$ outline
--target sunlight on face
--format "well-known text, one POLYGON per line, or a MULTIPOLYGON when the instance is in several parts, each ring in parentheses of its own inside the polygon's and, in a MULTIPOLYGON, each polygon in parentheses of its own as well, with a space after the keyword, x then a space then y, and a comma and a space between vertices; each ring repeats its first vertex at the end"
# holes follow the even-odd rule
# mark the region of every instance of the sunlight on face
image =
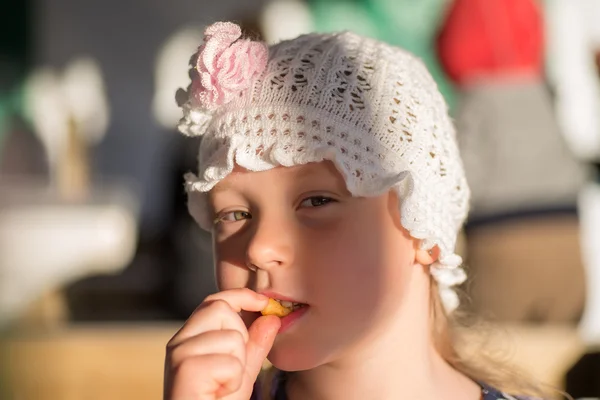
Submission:
POLYGON ((281 167, 262 172, 252 172, 237 168, 210 192, 210 206, 214 215, 213 235, 218 286, 221 290, 244 287, 259 291, 270 291, 309 305, 307 312, 288 330, 279 334, 269 358, 275 366, 285 370, 297 370, 311 368, 336 359, 352 348, 362 345, 366 338, 386 328, 386 321, 401 308, 415 260, 415 243, 400 225, 398 200, 392 192, 377 197, 361 198, 352 196, 347 190, 343 178, 330 161, 287 168, 281 167))

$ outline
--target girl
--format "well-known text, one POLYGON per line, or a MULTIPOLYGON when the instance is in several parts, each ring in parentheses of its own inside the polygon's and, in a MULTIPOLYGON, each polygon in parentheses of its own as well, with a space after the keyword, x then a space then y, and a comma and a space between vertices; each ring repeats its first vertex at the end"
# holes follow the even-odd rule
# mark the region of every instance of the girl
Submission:
POLYGON ((164 398, 171 400, 192 399, 196 400, 301 399, 443 399, 486 400, 512 398, 489 386, 492 378, 462 362, 455 351, 448 319, 460 302, 452 288, 467 278, 454 251, 457 235, 467 215, 469 192, 444 101, 423 64, 405 51, 349 33, 305 35, 268 48, 262 43, 242 38, 239 26, 231 23, 216 23, 205 30, 205 42, 192 59, 191 87, 177 94, 184 113, 179 129, 188 136, 203 135, 199 153, 199 174, 186 176, 190 211, 199 224, 212 232, 219 293, 207 297, 167 346, 164 398), (293 311, 286 316, 260 315, 271 297, 293 311), (278 373, 257 380, 266 356, 278 373))

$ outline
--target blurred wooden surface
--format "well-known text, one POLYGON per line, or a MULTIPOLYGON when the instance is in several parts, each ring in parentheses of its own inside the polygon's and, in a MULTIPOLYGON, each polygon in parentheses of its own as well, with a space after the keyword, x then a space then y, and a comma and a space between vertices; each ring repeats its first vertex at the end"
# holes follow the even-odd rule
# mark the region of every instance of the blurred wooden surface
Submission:
POLYGON ((166 325, 97 326, 71 327, 44 333, 21 335, 3 340, 1 345, 2 369, 4 376, 0 380, 8 390, 1 399, 12 400, 107 400, 111 399, 142 400, 162 400, 162 390, 163 368, 165 345, 180 326, 166 325))
MULTIPOLYGON (((93 325, 58 328, 50 332, 22 334, 2 340, 0 344, 2 371, 0 383, 6 393, 0 393, 1 400, 162 400, 163 361, 166 343, 179 328, 179 324, 149 325, 93 325)), ((565 370, 585 351, 574 329, 560 326, 528 327, 502 327, 496 331, 502 342, 498 347, 503 359, 523 367, 539 380, 560 386, 565 370)))

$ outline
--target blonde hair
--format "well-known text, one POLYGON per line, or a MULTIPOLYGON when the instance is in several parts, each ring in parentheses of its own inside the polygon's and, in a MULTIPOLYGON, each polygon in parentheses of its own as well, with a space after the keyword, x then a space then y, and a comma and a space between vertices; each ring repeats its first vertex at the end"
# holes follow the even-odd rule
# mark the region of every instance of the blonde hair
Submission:
MULTIPOLYGON (((525 372, 504 360, 500 360, 498 354, 494 354, 494 346, 489 344, 492 339, 491 333, 495 330, 482 319, 460 309, 454 311, 451 316, 446 313, 438 295, 437 283, 431 279, 431 307, 432 335, 436 348, 442 357, 455 369, 476 382, 488 385, 500 391, 516 395, 532 396, 536 398, 551 398, 553 390, 538 382, 525 372), (477 332, 476 336, 473 332, 477 332)), ((465 304, 466 300, 460 303, 465 304)))
MULTIPOLYGON (((571 399, 569 395, 549 386, 538 382, 526 373, 505 361, 501 361, 489 351, 487 339, 492 329, 482 320, 460 309, 456 310, 450 316, 446 313, 441 301, 436 281, 431 278, 431 308, 432 336, 437 350, 444 359, 455 369, 476 382, 483 383, 503 392, 540 398, 549 399, 554 398, 558 395, 571 399), (472 331, 478 333, 476 340, 480 345, 474 344, 472 331), (472 358, 467 354, 477 354, 472 358)), ((271 394, 275 380, 275 375, 279 372, 274 366, 268 366, 261 374, 261 400, 273 400, 271 394)))

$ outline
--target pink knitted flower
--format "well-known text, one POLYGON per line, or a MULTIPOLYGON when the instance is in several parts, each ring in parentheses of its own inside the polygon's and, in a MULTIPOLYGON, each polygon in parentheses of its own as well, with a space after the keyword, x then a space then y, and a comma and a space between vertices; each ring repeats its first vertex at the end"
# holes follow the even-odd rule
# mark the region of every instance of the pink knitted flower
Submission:
POLYGON ((219 106, 227 103, 240 96, 244 90, 250 87, 253 78, 261 73, 266 68, 268 56, 266 44, 245 39, 238 40, 241 36, 241 30, 238 25, 228 22, 218 22, 206 28, 205 33, 205 43, 200 47, 196 66, 199 76, 192 83, 192 93, 199 106, 208 110, 214 110, 219 106))

